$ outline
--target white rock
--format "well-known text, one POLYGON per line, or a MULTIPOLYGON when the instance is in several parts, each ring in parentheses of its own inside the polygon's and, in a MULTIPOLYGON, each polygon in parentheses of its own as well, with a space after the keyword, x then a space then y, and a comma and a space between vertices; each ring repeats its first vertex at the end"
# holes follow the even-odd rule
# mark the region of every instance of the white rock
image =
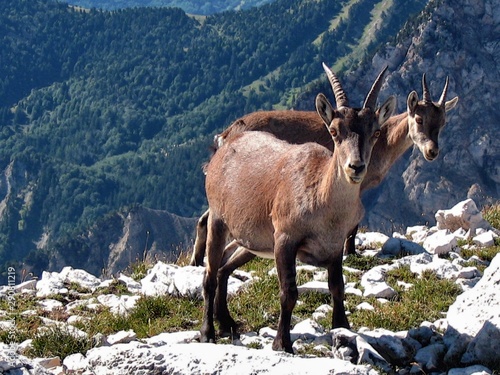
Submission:
POLYGON ((324 304, 316 308, 316 309, 312 315, 313 319, 316 320, 326 318, 327 314, 333 311, 333 307, 330 305, 324 304))
POLYGON ((36 358, 32 361, 47 369, 55 368, 60 366, 61 362, 60 358, 56 356, 57 357, 41 358, 36 358))
POLYGON ((375 309, 372 305, 367 302, 363 302, 359 304, 356 307, 357 310, 369 310, 371 311, 375 309))
POLYGON ((500 296, 500 288, 497 286, 500 285, 500 254, 496 254, 490 265, 484 272, 484 274, 480 281, 471 289, 458 296, 456 300, 450 307, 447 314, 447 318, 449 323, 449 328, 455 330, 459 333, 465 333, 474 337, 483 327, 486 322, 491 320, 500 318, 500 310, 499 306, 500 296))
POLYGON ((23 293, 29 292, 35 290, 36 290, 36 285, 38 281, 37 279, 32 279, 23 282, 13 287, 16 292, 23 293))
POLYGON ((426 238, 423 244, 424 249, 429 252, 433 254, 445 254, 453 250, 458 247, 457 238, 446 229, 443 230, 440 230, 426 238))
POLYGON ((361 241, 360 245, 364 247, 376 249, 381 248, 382 246, 389 238, 388 236, 382 233, 376 232, 368 232, 364 233, 358 233, 355 237, 361 241))
POLYGON ((447 374, 448 375, 490 375, 491 371, 487 368, 483 366, 479 365, 473 365, 475 366, 471 366, 463 368, 454 368, 449 370, 447 374))
POLYGON ((43 298, 55 294, 65 294, 69 291, 64 287, 64 281, 60 274, 56 272, 51 272, 43 271, 41 279, 37 282, 36 286, 37 292, 37 298, 43 298))
POLYGON ((367 282, 362 284, 364 291, 363 296, 367 298, 373 297, 378 298, 385 298, 390 299, 396 296, 397 292, 385 282, 367 282))
POLYGON ((99 285, 100 285, 101 281, 100 279, 84 270, 78 269, 74 269, 68 266, 62 269, 60 273, 60 277, 67 283, 75 283, 79 285, 92 291, 96 290, 99 285))
POLYGON ((346 284, 344 293, 347 294, 351 294, 359 296, 362 296, 363 294, 363 292, 359 289, 354 287, 354 286, 347 285, 346 284))
POLYGON ((490 225, 483 218, 475 203, 472 199, 467 199, 457 204, 449 210, 440 210, 436 212, 435 216, 437 223, 438 229, 447 229, 453 232, 460 228, 467 230, 471 230, 473 236, 478 228, 490 229, 490 225))
POLYGON ((396 256, 405 255, 414 255, 419 254, 425 252, 425 249, 420 245, 414 242, 401 238, 391 238, 385 242, 381 250, 380 255, 396 256))
POLYGON ((147 344, 154 346, 158 346, 179 344, 183 344, 193 342, 198 339, 199 339, 200 333, 199 331, 178 331, 180 332, 164 333, 160 334, 144 340, 147 344))
POLYGON ((361 279, 361 284, 363 287, 363 283, 368 282, 380 282, 385 280, 386 274, 389 271, 395 268, 397 268, 397 266, 392 264, 383 264, 385 265, 376 266, 364 273, 361 279))
POLYGON ((68 318, 66 321, 68 324, 73 325, 77 324, 78 323, 82 323, 89 322, 91 318, 77 315, 73 315, 69 317, 68 318))
POLYGON ((64 358, 63 363, 67 370, 71 372, 72 371, 76 373, 76 372, 80 370, 84 370, 89 368, 89 364, 88 361, 83 354, 79 353, 75 353, 77 354, 72 354, 64 358))
MULTIPOLYGON (((159 262, 152 269, 148 270, 147 276, 141 280, 141 293, 148 296, 153 296, 169 294, 176 296, 185 296, 202 298, 202 286, 205 269, 201 267, 188 266, 182 267, 176 265, 159 262)), ((233 295, 252 280, 251 274, 246 274, 246 281, 241 280, 243 273, 239 273, 239 278, 231 276, 228 281, 228 295, 233 295)))
POLYGON ((439 278, 452 278, 462 267, 454 264, 448 260, 440 258, 437 254, 433 256, 426 253, 424 253, 413 257, 408 257, 408 259, 403 259, 402 263, 406 262, 407 264, 409 261, 411 272, 415 273, 419 275, 426 271, 431 271, 436 273, 439 278))
POLYGON ((500 317, 495 317, 485 322, 483 326, 469 344, 465 353, 462 358, 462 363, 469 364, 474 364, 479 363, 495 369, 500 363, 500 317))
POLYGON ((120 331, 107 337, 106 340, 109 345, 121 344, 128 343, 137 339, 137 337, 136 333, 132 330, 128 330, 126 331, 120 331))
POLYGON ((96 374, 103 374, 112 375, 138 373, 142 371, 146 373, 168 373, 200 375, 198 374, 214 373, 227 375, 237 373, 243 375, 260 373, 265 368, 266 374, 277 375, 288 374, 292 375, 299 374, 323 375, 330 374, 365 374, 376 375, 376 371, 367 366, 357 366, 346 361, 330 358, 317 358, 312 361, 308 358, 304 358, 266 350, 251 349, 241 346, 192 343, 183 345, 176 345, 165 347, 153 347, 136 345, 132 351, 129 347, 130 344, 91 349, 87 353, 87 360, 96 374))
POLYGON ((481 276, 481 274, 477 268, 472 266, 468 267, 464 267, 460 269, 454 274, 453 273, 452 278, 475 279, 474 278, 481 276))
POLYGON ((482 247, 486 247, 493 246, 495 243, 495 235, 492 231, 488 231, 480 234, 474 237, 473 238, 473 243, 477 245, 482 247))
POLYGON ((124 282, 128 289, 131 293, 137 294, 141 292, 142 287, 141 283, 136 281, 132 278, 121 273, 120 274, 117 280, 124 282))
POLYGON ((411 226, 407 227, 406 231, 406 235, 408 236, 412 236, 416 233, 423 232, 428 232, 429 228, 427 226, 423 225, 418 225, 416 226, 411 226))
POLYGON ((50 312, 56 309, 59 309, 63 307, 63 303, 59 301, 52 299, 47 299, 39 301, 38 300, 38 305, 40 306, 43 311, 50 312))
POLYGON ((306 319, 296 324, 290 331, 292 342, 299 339, 304 340, 314 340, 318 336, 322 335, 324 332, 324 328, 313 319, 306 319))

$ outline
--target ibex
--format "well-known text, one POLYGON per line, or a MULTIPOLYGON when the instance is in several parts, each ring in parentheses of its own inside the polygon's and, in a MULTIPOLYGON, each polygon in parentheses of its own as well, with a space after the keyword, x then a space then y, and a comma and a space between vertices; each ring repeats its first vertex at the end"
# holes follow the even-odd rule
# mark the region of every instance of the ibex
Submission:
POLYGON ((206 192, 210 210, 207 223, 207 263, 203 285, 204 313, 200 342, 215 342, 214 313, 223 332, 234 332, 237 326, 229 313, 226 302, 227 280, 221 263, 228 235, 246 249, 244 253, 275 259, 279 282, 281 311, 273 349, 292 352, 290 333, 291 314, 298 296, 296 281, 296 259, 306 263, 328 268, 328 283, 334 305, 332 327, 349 327, 343 303, 344 291, 342 272, 343 241, 364 214, 360 198, 360 185, 365 175, 373 147, 380 133, 380 125, 388 119, 395 107, 395 97, 389 98, 376 113, 375 106, 385 69, 377 78, 361 109, 350 108, 345 93, 335 75, 328 69, 336 98, 337 110, 333 108, 324 95, 319 94, 316 99, 316 108, 335 146, 333 152, 316 143, 294 145, 281 140, 266 132, 243 132, 232 135, 214 154, 206 167, 206 192))
MULTIPOLYGON (((376 186, 382 181, 395 161, 400 157, 413 145, 417 146, 426 160, 433 161, 439 154, 438 137, 446 122, 446 112, 454 108, 458 101, 458 96, 446 102, 449 81, 447 77, 439 102, 432 101, 424 73, 422 77, 423 100, 419 101, 417 91, 412 91, 407 97, 407 110, 399 115, 391 116, 387 122, 382 125, 379 140, 374 147, 370 164, 361 186, 361 192, 376 186)), ((220 146, 228 136, 236 132, 254 130, 266 131, 290 143, 297 143, 316 142, 333 151, 333 142, 321 119, 312 111, 285 111, 267 111, 255 112, 244 116, 231 124, 224 132, 216 136, 215 143, 220 146)), ((207 210, 198 221, 196 237, 191 265, 202 265, 205 253, 206 239, 206 223, 208 218, 209 210, 207 210)), ((358 226, 356 226, 346 240, 344 251, 345 255, 355 253, 355 247, 354 243, 358 226)))

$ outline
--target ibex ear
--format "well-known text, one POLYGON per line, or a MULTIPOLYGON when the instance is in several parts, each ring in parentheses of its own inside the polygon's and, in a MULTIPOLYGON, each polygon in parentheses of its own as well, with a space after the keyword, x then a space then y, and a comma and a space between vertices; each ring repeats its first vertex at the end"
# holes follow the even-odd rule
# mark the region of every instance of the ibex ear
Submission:
POLYGON ((458 102, 459 97, 456 97, 450 100, 445 103, 445 112, 446 112, 454 108, 458 102))
POLYGON ((381 125, 385 122, 392 116, 396 109, 397 103, 396 97, 394 96, 390 96, 380 108, 378 112, 378 123, 381 125))
POLYGON ((333 107, 325 96, 325 95, 321 93, 317 95, 315 104, 316 104, 317 113, 318 113, 324 122, 326 126, 329 126, 333 120, 335 116, 335 112, 333 108, 333 107))
POLYGON ((416 91, 412 91, 408 96, 407 101, 407 110, 409 114, 413 114, 415 111, 416 107, 418 103, 418 95, 416 91))

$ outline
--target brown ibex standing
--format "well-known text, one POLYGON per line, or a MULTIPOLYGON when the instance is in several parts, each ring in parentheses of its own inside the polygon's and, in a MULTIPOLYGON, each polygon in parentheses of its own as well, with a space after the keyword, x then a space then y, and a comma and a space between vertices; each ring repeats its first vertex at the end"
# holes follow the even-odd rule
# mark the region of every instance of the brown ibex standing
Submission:
POLYGON ((215 153, 206 167, 206 190, 210 211, 207 223, 207 262, 203 286, 205 306, 200 342, 215 342, 214 314, 224 332, 235 332, 236 326, 227 309, 226 297, 227 279, 221 278, 221 263, 228 235, 238 244, 245 247, 251 254, 275 259, 280 288, 281 309, 277 332, 272 349, 292 352, 290 325, 291 316, 298 294, 296 283, 296 260, 328 268, 328 283, 334 305, 332 323, 333 327, 349 327, 344 308, 344 287, 342 273, 342 247, 347 234, 359 221, 363 214, 359 190, 375 143, 380 133, 380 125, 388 119, 395 107, 395 97, 389 98, 376 113, 375 106, 385 69, 377 78, 361 109, 350 108, 345 94, 335 75, 329 70, 338 109, 333 108, 324 95, 319 94, 316 99, 316 107, 335 145, 333 153, 316 143, 294 145, 278 139, 266 132, 245 132, 232 135, 215 153))
MULTIPOLYGON (((371 161, 368 167, 367 173, 361 186, 361 192, 376 186, 382 181, 396 160, 400 157, 414 144, 418 147, 426 160, 431 161, 435 159, 439 152, 438 137, 446 121, 446 112, 454 108, 458 101, 458 96, 446 102, 448 83, 447 77, 439 102, 434 103, 431 99, 430 93, 424 73, 422 77, 423 100, 419 101, 417 91, 412 91, 407 97, 407 110, 403 113, 391 117, 381 128, 381 135, 373 150, 371 161)), ((253 130, 267 131, 290 143, 296 143, 317 142, 333 151, 333 142, 321 119, 313 111, 285 111, 265 111, 255 112, 244 116, 231 124, 226 130, 216 137, 216 144, 221 145, 227 137, 237 132, 253 130)), ((198 221, 196 237, 191 265, 202 265, 205 253, 206 239, 206 227, 209 211, 208 209, 198 221)), ((357 231, 357 225, 347 238, 344 250, 345 254, 353 254, 355 250, 354 242, 357 231)))

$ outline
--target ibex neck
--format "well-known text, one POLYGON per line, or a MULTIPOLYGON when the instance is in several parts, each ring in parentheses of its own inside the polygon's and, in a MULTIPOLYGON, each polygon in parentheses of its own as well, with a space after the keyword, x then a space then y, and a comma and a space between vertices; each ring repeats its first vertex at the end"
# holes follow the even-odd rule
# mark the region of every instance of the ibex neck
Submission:
POLYGON ((343 169, 343 165, 339 163, 335 153, 329 163, 325 165, 322 171, 321 182, 319 192, 319 199, 323 202, 328 204, 333 201, 337 203, 341 202, 345 203, 347 209, 358 201, 359 201, 360 189, 361 184, 356 184, 349 182, 343 169))
POLYGON ((392 117, 381 127, 381 134, 373 149, 371 159, 368 168, 367 173, 361 186, 362 191, 376 186, 381 182, 397 159, 403 155, 413 144, 412 140, 409 138, 408 119, 408 115, 405 111, 404 113, 392 117))

